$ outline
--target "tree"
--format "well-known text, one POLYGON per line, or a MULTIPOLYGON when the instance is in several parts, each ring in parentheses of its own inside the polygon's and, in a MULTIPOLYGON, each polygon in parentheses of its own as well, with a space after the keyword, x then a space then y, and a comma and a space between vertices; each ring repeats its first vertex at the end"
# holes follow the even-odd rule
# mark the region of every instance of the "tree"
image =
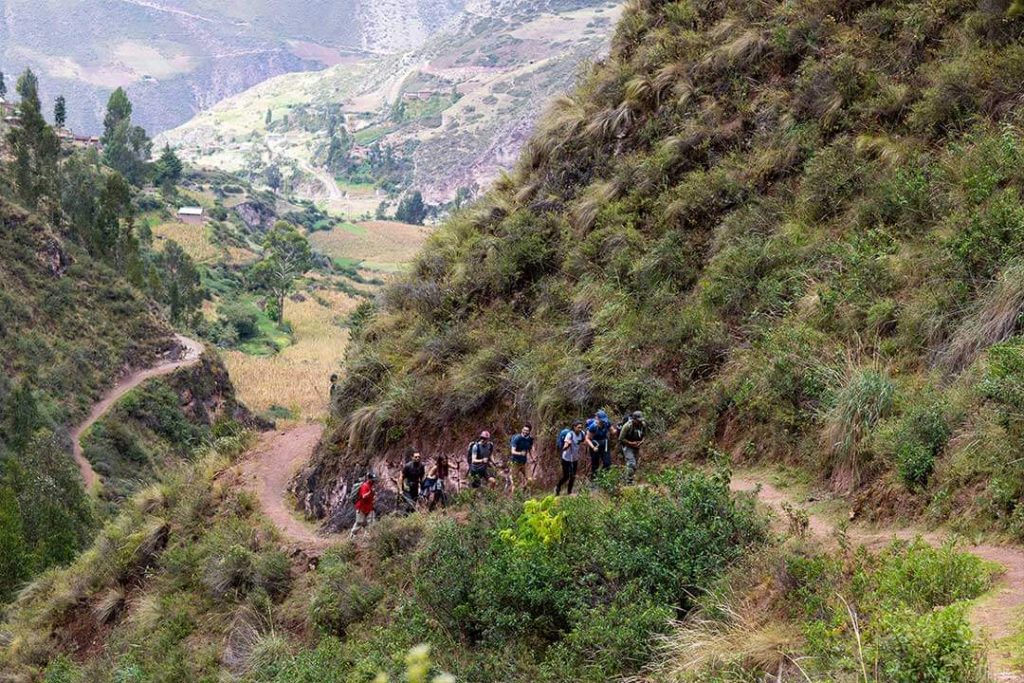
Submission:
POLYGON ((60 95, 56 99, 54 107, 54 126, 59 129, 64 128, 66 121, 66 101, 64 95, 60 95))
POLYGON ((264 240, 262 258, 252 268, 250 274, 253 282, 260 288, 268 291, 273 298, 273 316, 280 325, 284 319, 284 299, 292 290, 295 281, 312 267, 312 251, 306 239, 292 224, 279 220, 267 234, 264 240))
POLYGON ((109 98, 104 121, 104 134, 102 140, 104 151, 104 163, 120 173, 130 182, 135 185, 141 185, 145 178, 147 170, 147 163, 151 154, 152 144, 143 128, 131 124, 132 105, 123 88, 117 88, 109 98))
POLYGON ((59 140, 42 115, 41 104, 38 92, 38 81, 31 69, 27 69, 18 80, 16 88, 21 100, 18 106, 19 126, 13 127, 8 133, 7 140, 14 158, 12 166, 14 185, 20 199, 30 208, 37 208, 41 198, 45 196, 56 199, 55 190, 57 163, 60 153, 59 140))
POLYGON ((266 112, 265 119, 265 125, 269 127, 273 120, 272 110, 269 107, 266 112))
POLYGON ((186 319, 198 309, 204 299, 200 276, 191 257, 174 240, 169 240, 165 246, 163 252, 158 255, 157 262, 162 272, 163 290, 163 301, 170 307, 170 319, 174 324, 186 319))
POLYGON ((155 164, 154 183, 156 185, 168 193, 172 192, 182 175, 183 169, 183 164, 172 148, 167 143, 160 157, 155 164))
POLYGON ((90 242, 90 251, 114 266, 114 267, 125 274, 138 258, 138 243, 134 233, 134 211, 131 204, 132 190, 127 181, 118 173, 109 174, 99 196, 97 219, 90 242))
POLYGON ((0 70, 0 98, 5 98, 7 94, 7 88, 3 72, 0 70))
POLYGON ((400 202, 396 210, 395 216, 397 220, 408 223, 415 224, 422 224, 427 214, 427 210, 420 191, 414 191, 405 195, 400 202))
POLYGON ((327 156, 326 165, 328 169, 335 173, 339 173, 348 169, 350 165, 350 155, 354 142, 352 138, 345 127, 341 125, 332 136, 327 156))
POLYGON ((283 179, 280 170, 276 164, 270 164, 265 171, 265 179, 267 186, 276 191, 282 187, 283 179))

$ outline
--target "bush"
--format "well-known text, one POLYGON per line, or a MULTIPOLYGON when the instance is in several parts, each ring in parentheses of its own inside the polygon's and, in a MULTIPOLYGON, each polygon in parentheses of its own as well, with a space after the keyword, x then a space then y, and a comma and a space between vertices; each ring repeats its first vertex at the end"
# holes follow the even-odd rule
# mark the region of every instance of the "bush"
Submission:
POLYGON ((259 324, 260 315, 258 310, 250 304, 243 302, 231 302, 217 306, 217 311, 220 323, 235 330, 237 340, 243 341, 252 339, 259 335, 259 324))
POLYGON ((943 683, 954 680, 960 683, 983 682, 988 680, 986 662, 981 647, 976 643, 963 605, 955 605, 918 615, 908 610, 897 610, 883 615, 878 627, 881 632, 872 653, 879 664, 880 672, 885 680, 895 683, 943 683))
POLYGON ((336 557, 326 557, 317 570, 317 585, 309 606, 310 616, 314 626, 324 634, 343 637, 348 627, 369 615, 384 596, 384 591, 364 577, 359 569, 336 557))
POLYGON ((832 397, 831 404, 823 416, 822 439, 829 459, 827 464, 834 481, 846 487, 859 482, 861 474, 861 443, 879 421, 888 415, 894 404, 895 384, 887 374, 873 369, 861 369, 853 372, 845 384, 832 397))

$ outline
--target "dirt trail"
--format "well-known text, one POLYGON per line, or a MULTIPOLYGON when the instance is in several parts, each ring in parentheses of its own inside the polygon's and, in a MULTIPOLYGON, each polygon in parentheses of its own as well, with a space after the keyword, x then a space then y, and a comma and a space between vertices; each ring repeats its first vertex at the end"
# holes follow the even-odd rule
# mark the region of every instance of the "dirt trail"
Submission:
POLYGON ((166 360, 146 369, 135 371, 124 377, 95 404, 87 418, 72 431, 71 436, 74 457, 84 481, 87 491, 92 491, 98 481, 98 477, 88 460, 84 457, 81 442, 82 435, 110 409, 124 395, 142 383, 152 378, 169 374, 180 368, 192 365, 199 361, 204 346, 199 342, 180 335, 175 335, 176 340, 184 350, 183 356, 177 360, 166 360))
MULTIPOLYGON (((1004 572, 997 578, 991 591, 976 601, 969 612, 969 619, 976 633, 983 634, 989 642, 989 670, 994 681, 1024 683, 1024 674, 1011 664, 1012 651, 1005 640, 1016 633, 1024 621, 1024 549, 1011 546, 981 544, 963 546, 964 550, 1004 568, 1004 572)), ((945 536, 912 528, 889 529, 882 531, 851 525, 846 532, 847 537, 855 544, 877 549, 896 539, 909 540, 919 537, 934 545, 941 543, 945 536)), ((769 508, 784 516, 783 505, 788 504, 800 509, 805 508, 805 502, 765 481, 753 477, 734 476, 730 485, 734 491, 752 492, 760 486, 757 498, 769 508)), ((823 516, 809 513, 809 534, 827 542, 831 541, 837 528, 834 522, 823 516)))
POLYGON ((307 549, 320 549, 339 539, 318 534, 313 525, 300 520, 287 503, 289 499, 288 486, 291 479, 301 466, 308 462, 322 434, 323 426, 319 424, 307 424, 285 431, 275 431, 266 433, 261 437, 260 442, 245 458, 240 466, 244 480, 257 494, 264 513, 282 533, 286 540, 307 549))

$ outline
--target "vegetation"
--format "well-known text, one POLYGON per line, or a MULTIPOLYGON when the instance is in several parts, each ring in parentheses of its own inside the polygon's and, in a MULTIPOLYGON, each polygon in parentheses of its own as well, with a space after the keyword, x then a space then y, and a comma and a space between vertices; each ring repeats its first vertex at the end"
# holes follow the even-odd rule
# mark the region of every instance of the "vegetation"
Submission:
POLYGON ((1023 447, 1011 407, 1023 304, 1018 253, 1024 241, 1024 146, 1012 83, 1021 75, 1023 19, 1007 13, 1008 2, 978 3, 973 0, 767 3, 635 0, 627 6, 607 61, 591 67, 573 93, 556 101, 511 175, 436 231, 406 277, 391 285, 355 336, 337 406, 334 446, 323 451, 318 486, 329 487, 364 455, 403 447, 408 435, 430 433, 428 421, 458 432, 530 421, 546 434, 600 405, 616 415, 640 408, 650 417, 652 453, 696 458, 727 452, 739 459, 800 464, 840 491, 865 490, 865 509, 887 514, 886 493, 903 489, 907 509, 947 520, 960 491, 972 491, 953 521, 960 528, 999 526, 1020 534, 1022 465, 1004 454, 1023 447))

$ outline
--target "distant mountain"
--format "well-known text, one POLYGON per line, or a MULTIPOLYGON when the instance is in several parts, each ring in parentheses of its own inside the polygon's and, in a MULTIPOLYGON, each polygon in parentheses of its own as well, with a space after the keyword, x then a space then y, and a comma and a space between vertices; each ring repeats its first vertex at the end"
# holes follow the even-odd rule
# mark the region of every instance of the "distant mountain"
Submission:
POLYGON ((107 95, 117 86, 125 86, 136 105, 139 121, 153 133, 179 125, 202 109, 278 74, 318 69, 373 54, 388 54, 417 48, 467 6, 467 0, 256 0, 244 2, 222 2, 215 0, 0 0, 0 70, 13 75, 29 65, 40 74, 44 94, 50 99, 62 93, 69 98, 69 122, 74 128, 95 133, 99 128, 107 95))
POLYGON ((314 74, 293 74, 279 77, 224 101, 160 139, 180 148, 185 157, 198 165, 249 174, 254 181, 273 165, 297 193, 328 200, 339 209, 358 214, 366 208, 359 198, 346 202, 361 179, 383 185, 393 194, 407 188, 418 189, 432 203, 451 201, 458 189, 486 185, 511 164, 544 107, 555 96, 571 88, 583 64, 606 55, 612 27, 621 9, 615 0, 472 0, 421 46, 404 54, 350 60, 314 74), (376 144, 393 149, 399 171, 387 179, 358 161, 376 144), (352 138, 354 162, 333 165, 330 145, 341 125, 352 138), (331 175, 342 184, 340 193, 331 175))

